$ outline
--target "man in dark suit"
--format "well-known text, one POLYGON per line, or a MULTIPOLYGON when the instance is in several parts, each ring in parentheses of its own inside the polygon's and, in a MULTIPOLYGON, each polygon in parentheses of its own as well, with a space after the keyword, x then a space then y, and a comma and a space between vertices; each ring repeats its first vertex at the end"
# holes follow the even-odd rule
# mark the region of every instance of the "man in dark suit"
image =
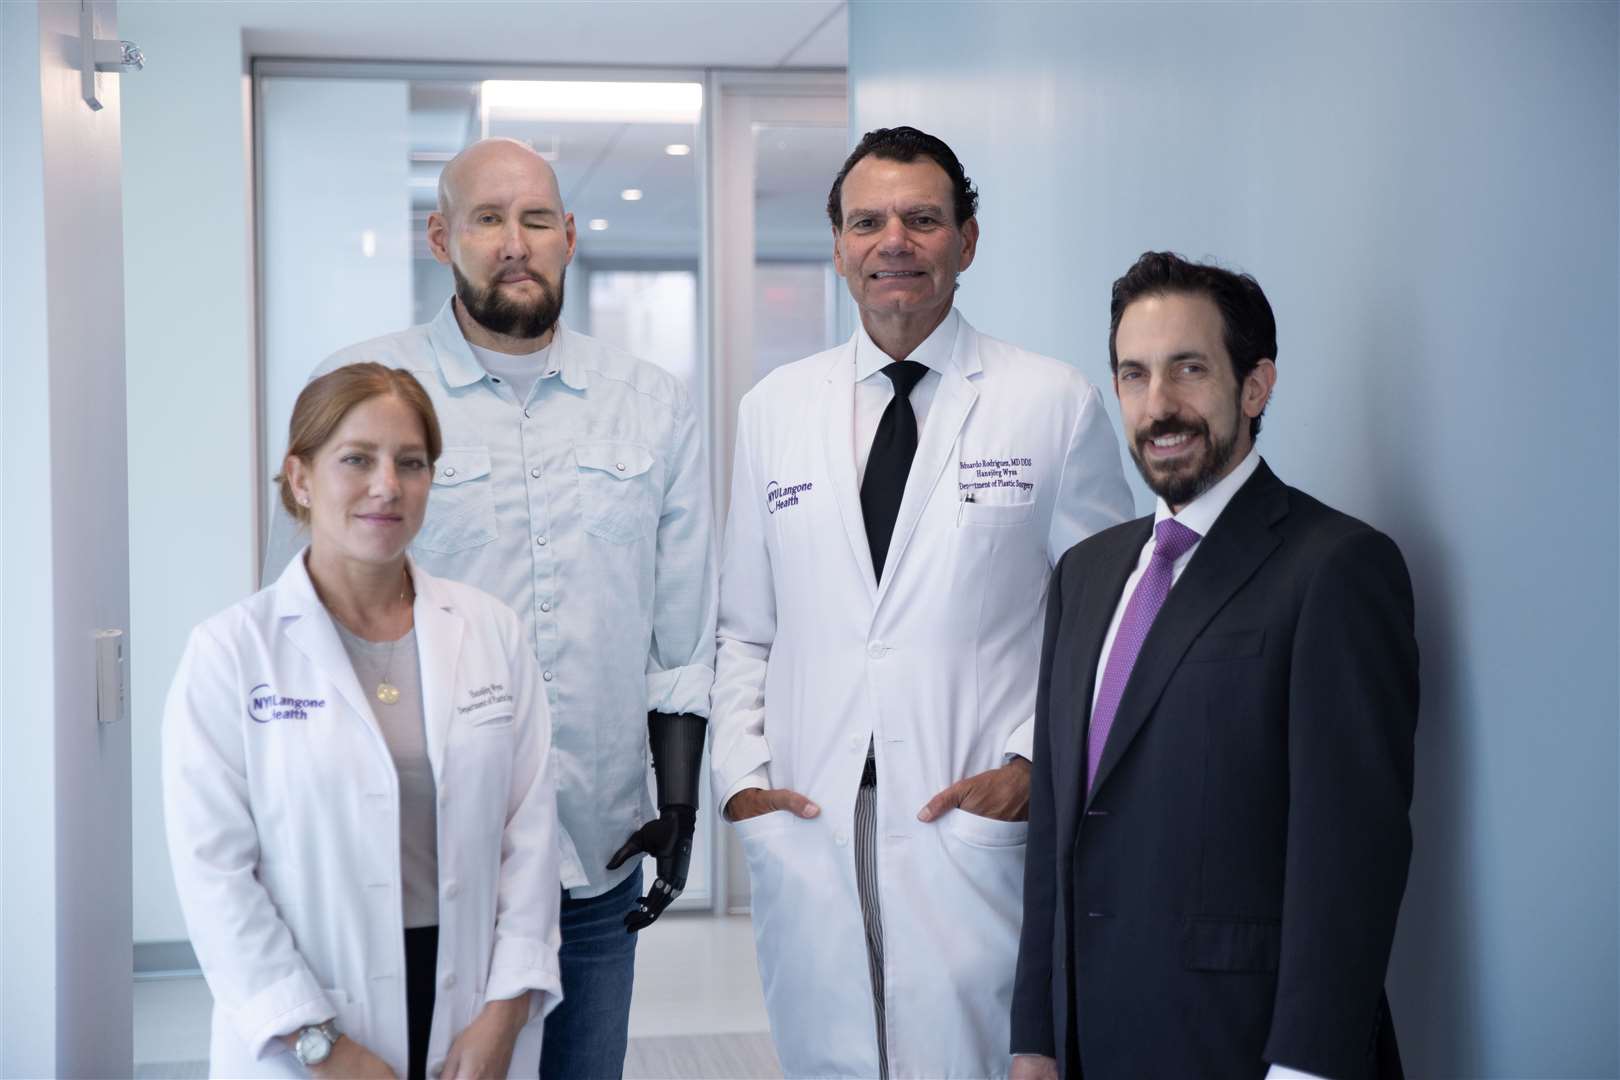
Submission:
POLYGON ((1418 671, 1410 582, 1399 550, 1385 535, 1280 482, 1253 448, 1276 377, 1275 318, 1254 278, 1148 252, 1112 288, 1111 360, 1127 446, 1158 501, 1156 514, 1101 532, 1069 550, 1052 576, 1039 685, 1023 925, 1012 1015, 1013 1076, 1122 1080, 1279 1077, 1384 1078, 1402 1074, 1383 982, 1408 867, 1418 671))

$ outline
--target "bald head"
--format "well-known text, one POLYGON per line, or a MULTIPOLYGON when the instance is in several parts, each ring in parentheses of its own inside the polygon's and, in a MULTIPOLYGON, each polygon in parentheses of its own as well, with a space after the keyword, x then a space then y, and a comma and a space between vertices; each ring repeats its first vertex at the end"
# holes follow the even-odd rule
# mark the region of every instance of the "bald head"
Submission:
POLYGON ((502 196, 525 195, 562 213, 562 202, 556 176, 549 163, 527 143, 511 138, 497 137, 483 139, 462 150, 441 171, 438 186, 438 212, 447 217, 471 204, 468 200, 480 198, 488 188, 490 194, 502 196))
POLYGON ((515 354, 533 352, 548 342, 562 305, 566 267, 574 255, 576 236, 573 219, 563 208, 557 179, 550 165, 527 144, 511 139, 493 138, 474 143, 451 160, 440 173, 438 207, 427 219, 427 242, 436 260, 450 266, 456 286, 457 318, 469 341, 481 346, 515 354))

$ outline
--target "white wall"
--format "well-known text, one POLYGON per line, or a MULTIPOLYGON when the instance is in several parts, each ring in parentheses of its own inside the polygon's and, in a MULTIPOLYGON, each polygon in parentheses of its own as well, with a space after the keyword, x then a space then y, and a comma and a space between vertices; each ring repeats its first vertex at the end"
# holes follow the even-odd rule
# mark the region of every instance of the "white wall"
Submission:
MULTIPOLYGON (((4 6, 4 396, 0 452, 6 499, 0 508, 5 604, 0 632, 0 669, 5 721, 0 727, 4 842, 0 1039, 0 1073, 18 1076, 128 1075, 132 1068, 129 836, 122 829, 130 799, 129 726, 98 723, 94 631, 127 628, 129 575, 125 549, 126 497, 118 78, 109 74, 96 79, 104 109, 93 113, 80 97, 78 4, 13 3, 4 6)), ((100 1, 91 8, 98 37, 118 38, 114 4, 100 1)))
POLYGON ((0 373, 0 475, 5 497, 0 500, 0 579, 6 597, 0 615, 0 832, 4 842, 0 883, 0 1076, 44 1075, 55 1061, 55 992, 41 992, 37 974, 55 969, 55 816, 47 812, 54 794, 55 736, 50 724, 18 722, 17 718, 51 717, 55 699, 49 679, 53 625, 50 535, 40 523, 49 506, 49 472, 39 468, 37 448, 48 446, 47 326, 44 275, 45 246, 39 16, 37 4, 0 4, 0 106, 3 110, 3 190, 0 207, 4 243, 0 373), (24 625, 22 613, 37 613, 24 625))
POLYGON ((1620 16, 1614 3, 1305 4, 1000 4, 904 5, 856 2, 851 8, 850 79, 856 132, 903 121, 936 132, 952 144, 983 191, 983 238, 960 299, 981 329, 1066 358, 1106 384, 1109 285, 1142 250, 1166 247, 1256 273, 1279 315, 1279 385, 1259 446, 1283 478, 1393 534, 1414 574, 1423 674, 1413 865, 1389 980, 1397 1026, 1410 1075, 1527 1077, 1620 1075, 1620 736, 1617 422, 1620 272, 1620 16))
POLYGON ((191 626, 255 590, 257 570, 254 329, 250 202, 251 178, 241 33, 230 6, 126 1, 121 6, 122 36, 140 43, 149 60, 145 70, 124 80, 124 200, 130 499, 129 538, 134 651, 132 718, 134 792, 132 816, 135 881, 134 935, 137 941, 185 939, 161 823, 159 734, 163 700, 191 626))

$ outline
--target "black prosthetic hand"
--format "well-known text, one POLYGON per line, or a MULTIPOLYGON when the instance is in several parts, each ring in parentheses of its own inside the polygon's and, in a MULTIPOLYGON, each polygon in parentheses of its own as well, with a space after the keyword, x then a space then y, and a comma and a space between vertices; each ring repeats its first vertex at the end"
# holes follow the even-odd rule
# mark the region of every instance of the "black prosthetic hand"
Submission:
POLYGON ((691 857, 706 720, 693 714, 668 714, 648 713, 649 734, 661 817, 637 829, 607 864, 608 870, 616 869, 632 856, 650 855, 656 858, 657 878, 648 893, 625 917, 626 932, 636 932, 652 924, 684 889, 691 857))

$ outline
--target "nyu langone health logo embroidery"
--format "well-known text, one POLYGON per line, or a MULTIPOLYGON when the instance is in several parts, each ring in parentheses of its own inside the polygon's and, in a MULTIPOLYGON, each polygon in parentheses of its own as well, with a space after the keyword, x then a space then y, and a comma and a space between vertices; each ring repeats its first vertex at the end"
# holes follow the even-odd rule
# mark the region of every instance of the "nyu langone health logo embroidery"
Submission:
POLYGON ((807 482, 785 485, 773 480, 767 484, 765 495, 768 512, 774 514, 780 509, 798 505, 800 493, 807 493, 813 490, 813 482, 807 482))
POLYGON ((268 684, 259 684, 250 691, 248 703, 249 717, 257 723, 265 724, 275 720, 297 720, 308 719, 311 711, 326 707, 325 699, 277 695, 268 684))

